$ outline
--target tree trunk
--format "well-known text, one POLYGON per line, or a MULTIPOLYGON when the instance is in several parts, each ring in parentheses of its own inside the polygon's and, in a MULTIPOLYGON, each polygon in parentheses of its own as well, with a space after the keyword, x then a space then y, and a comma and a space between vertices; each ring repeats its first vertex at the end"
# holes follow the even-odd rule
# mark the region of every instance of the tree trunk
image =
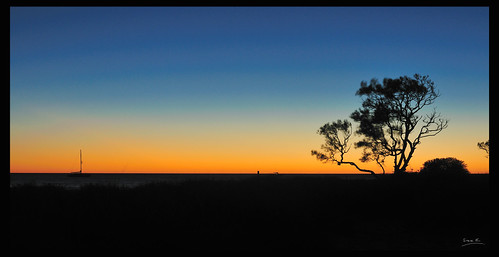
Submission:
POLYGON ((401 175, 406 173, 405 170, 406 169, 402 169, 399 167, 395 167, 394 171, 394 175, 401 175))
POLYGON ((411 148, 407 158, 406 159, 401 169, 404 173, 405 173, 406 170, 415 150, 415 146, 411 145, 410 148, 411 148))

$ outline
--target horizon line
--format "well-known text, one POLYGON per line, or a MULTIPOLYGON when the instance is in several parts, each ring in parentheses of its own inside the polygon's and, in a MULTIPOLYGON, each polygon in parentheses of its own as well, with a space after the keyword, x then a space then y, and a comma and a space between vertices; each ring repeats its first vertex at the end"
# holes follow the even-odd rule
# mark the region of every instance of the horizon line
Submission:
MULTIPOLYGON (((370 175, 372 174, 358 172, 346 173, 344 172, 340 173, 330 172, 278 172, 280 171, 272 172, 215 172, 142 172, 138 171, 124 172, 112 171, 110 172, 86 172, 83 174, 147 174, 153 174, 176 175, 181 175, 185 174, 187 175, 191 174, 194 175, 198 174, 215 175, 277 175, 301 175, 299 174, 305 175, 309 174, 312 175, 370 175)), ((69 174, 72 172, 14 172, 10 171, 9 174, 69 174)), ((471 172, 468 174, 485 174, 489 175, 491 172, 471 172)), ((386 172, 385 174, 381 173, 376 173, 376 175, 393 175, 393 172, 386 172)), ((414 171, 406 173, 410 174, 415 174, 420 173, 417 171, 414 171)))

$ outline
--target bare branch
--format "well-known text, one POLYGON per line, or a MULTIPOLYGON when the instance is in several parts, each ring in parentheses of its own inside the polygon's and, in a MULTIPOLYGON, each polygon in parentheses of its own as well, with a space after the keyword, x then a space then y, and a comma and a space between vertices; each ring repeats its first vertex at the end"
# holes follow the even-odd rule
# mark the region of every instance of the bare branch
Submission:
POLYGON ((418 137, 418 141, 417 141, 419 144, 419 139, 427 137, 434 136, 441 132, 444 129, 448 127, 448 120, 446 119, 440 118, 441 115, 434 110, 430 115, 426 115, 426 116, 423 120, 424 125, 421 128, 418 137))

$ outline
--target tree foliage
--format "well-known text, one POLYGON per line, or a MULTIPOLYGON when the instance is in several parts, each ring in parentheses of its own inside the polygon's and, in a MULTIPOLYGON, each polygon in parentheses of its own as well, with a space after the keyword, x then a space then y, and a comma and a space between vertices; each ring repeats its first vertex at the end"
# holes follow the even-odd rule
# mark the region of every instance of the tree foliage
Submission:
POLYGON ((330 162, 339 162, 343 161, 344 155, 349 151, 350 147, 348 143, 349 139, 352 134, 351 123, 347 120, 338 120, 335 122, 327 123, 318 129, 317 133, 325 137, 326 143, 321 146, 325 153, 321 153, 317 151, 313 150, 312 154, 325 163, 330 162))
POLYGON ((422 168, 419 173, 423 175, 435 176, 439 176, 443 177, 448 176, 465 175, 469 173, 464 162, 453 157, 446 158, 436 158, 425 162, 422 168))
POLYGON ((477 143, 478 148, 485 151, 487 155, 486 154, 487 159, 489 155, 489 140, 485 141, 487 142, 481 142, 477 143))
POLYGON ((347 120, 338 120, 335 122, 327 123, 318 129, 317 133, 325 137, 325 144, 322 144, 321 149, 325 152, 320 152, 312 149, 311 154, 314 155, 319 160, 325 163, 330 162, 334 163, 335 162, 339 165, 344 164, 348 164, 356 167, 360 171, 375 174, 373 171, 359 168, 354 162, 344 161, 344 155, 350 150, 351 146, 349 143, 349 140, 352 134, 352 127, 351 123, 347 120))
POLYGON ((429 113, 423 115, 419 114, 425 106, 432 105, 439 96, 433 82, 426 76, 415 74, 413 78, 405 76, 396 79, 384 78, 382 85, 376 79, 372 79, 369 84, 365 81, 361 82, 360 88, 355 94, 363 98, 362 107, 351 114, 351 118, 359 124, 356 134, 363 136, 362 140, 356 143, 355 146, 364 148, 364 155, 361 160, 383 159, 387 156, 394 156, 394 173, 404 173, 417 147, 423 138, 435 136, 448 126, 448 120, 442 118, 440 114, 434 109, 429 113))
MULTIPOLYGON (((363 80, 356 94, 362 98, 362 107, 352 113, 349 117, 359 123, 355 133, 361 137, 361 141, 355 142, 355 147, 363 148, 361 162, 374 161, 385 171, 383 166, 386 157, 393 157, 394 174, 405 173, 411 159, 417 147, 424 138, 435 136, 448 127, 448 120, 441 117, 440 113, 437 113, 435 108, 429 112, 424 112, 425 107, 434 104, 439 95, 432 80, 426 75, 415 74, 413 77, 403 76, 395 79, 385 78, 381 84, 377 79, 373 79, 368 83, 363 80)), ((335 162, 339 165, 344 164, 354 165, 359 170, 374 173, 368 170, 361 170, 355 163, 344 161, 344 156, 350 149, 349 141, 352 135, 352 126, 348 120, 339 120, 323 125, 317 132, 325 137, 326 143, 322 145, 323 153, 312 149, 312 155, 324 162, 335 162)))

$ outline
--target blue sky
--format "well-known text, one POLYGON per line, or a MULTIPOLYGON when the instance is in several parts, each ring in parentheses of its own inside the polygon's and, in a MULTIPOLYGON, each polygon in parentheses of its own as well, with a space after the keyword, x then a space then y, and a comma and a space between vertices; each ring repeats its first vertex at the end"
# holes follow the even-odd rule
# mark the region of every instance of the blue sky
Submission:
POLYGON ((311 135, 325 122, 346 117, 361 104, 355 93, 362 80, 390 78, 417 73, 428 74, 442 94, 436 105, 439 111, 450 118, 456 134, 473 129, 486 141, 488 137, 489 75, 489 9, 476 7, 308 7, 238 7, 163 7, 70 7, 11 7, 10 30, 11 132, 23 123, 36 128, 41 120, 49 123, 56 117, 72 121, 94 117, 110 121, 118 119, 125 124, 148 117, 155 122, 186 124, 191 122, 197 126, 212 122, 223 124, 258 124, 272 122, 283 125, 275 132, 291 127, 310 128, 311 135), (477 128, 470 128, 470 123, 475 123, 477 128))

